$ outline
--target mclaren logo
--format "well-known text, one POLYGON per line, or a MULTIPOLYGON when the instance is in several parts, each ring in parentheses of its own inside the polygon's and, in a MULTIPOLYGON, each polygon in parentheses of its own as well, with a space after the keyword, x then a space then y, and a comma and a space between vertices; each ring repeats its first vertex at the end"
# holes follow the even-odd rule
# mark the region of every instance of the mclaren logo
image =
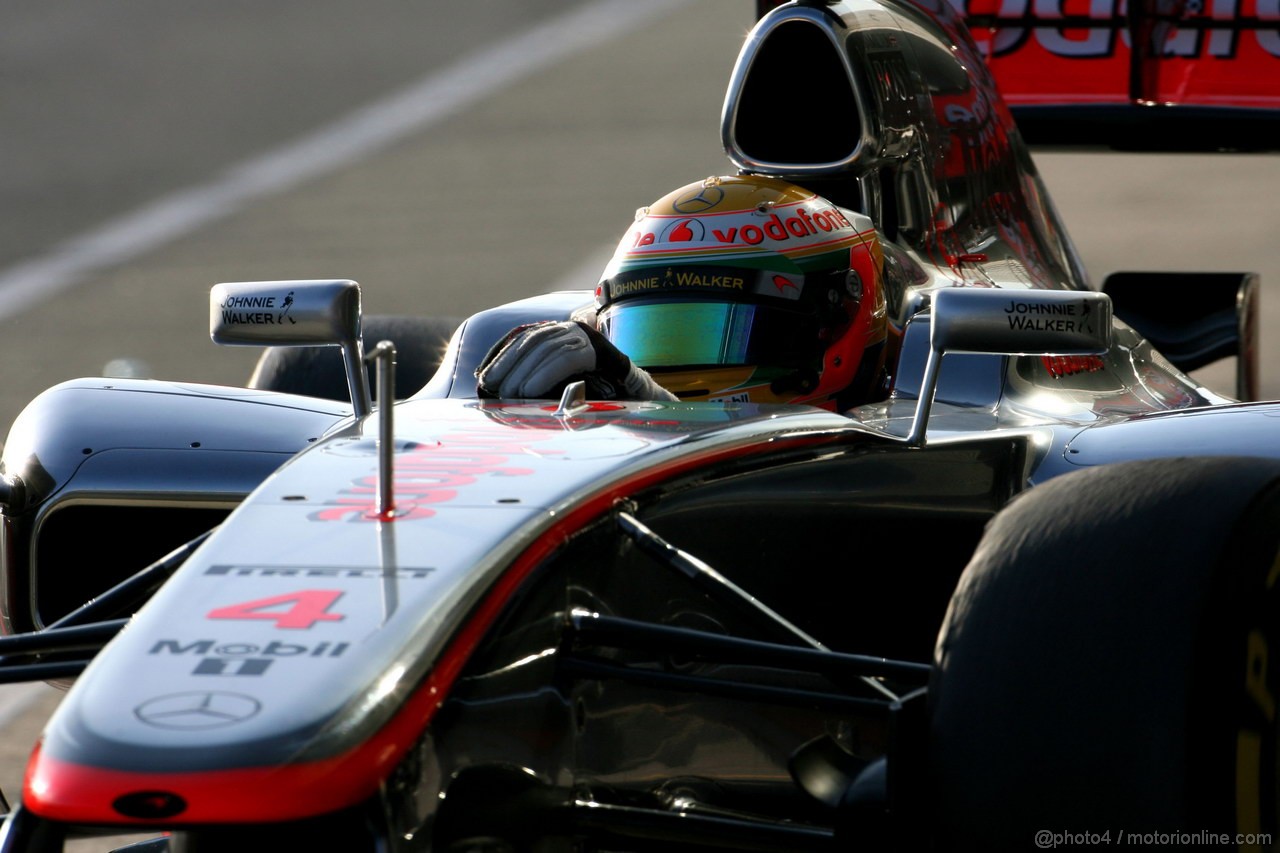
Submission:
POLYGON ((193 691, 156 697, 145 702, 134 709, 135 716, 144 724, 163 729, 192 731, 213 729, 233 725, 254 717, 262 708, 260 701, 242 694, 218 691, 193 691))
POLYGON ((717 206, 724 198, 725 194, 723 189, 717 186, 702 186, 681 196, 674 201, 672 206, 677 212, 685 214, 695 214, 703 212, 717 206))

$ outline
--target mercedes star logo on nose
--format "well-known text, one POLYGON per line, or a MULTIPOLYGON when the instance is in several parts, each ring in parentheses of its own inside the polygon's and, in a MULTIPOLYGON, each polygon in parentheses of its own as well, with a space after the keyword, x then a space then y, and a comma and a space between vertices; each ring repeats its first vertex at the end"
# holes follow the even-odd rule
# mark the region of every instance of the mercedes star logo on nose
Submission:
POLYGON ((696 191, 681 196, 675 200, 672 206, 676 211, 686 214, 696 214, 707 210, 719 204, 723 199, 725 194, 723 189, 717 186, 703 186, 696 191))
POLYGON ((256 715, 261 709, 261 702, 243 694, 219 691, 192 691, 157 697, 147 701, 134 709, 135 716, 145 724, 160 728, 179 730, 201 730, 217 728, 242 722, 256 715))

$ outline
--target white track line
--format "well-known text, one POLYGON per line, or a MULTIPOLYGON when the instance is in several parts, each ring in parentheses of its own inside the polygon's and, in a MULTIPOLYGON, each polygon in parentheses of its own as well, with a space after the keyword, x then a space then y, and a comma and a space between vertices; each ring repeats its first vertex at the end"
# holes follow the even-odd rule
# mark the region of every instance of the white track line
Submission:
MULTIPOLYGON (((596 0, 526 32, 490 46, 387 97, 351 113, 312 134, 231 167, 214 181, 170 194, 63 243, 44 256, 0 271, 0 320, 7 319, 78 284, 94 271, 129 261, 267 197, 346 166, 402 138, 432 126, 526 76, 673 10, 688 0, 596 0)), ((0 729, 11 723, 42 696, 44 684, 0 685, 0 729)), ((564 280, 565 289, 589 289, 608 256, 607 252, 564 280)))
POLYGON ((683 4, 686 0, 596 0, 531 29, 481 50, 385 98, 353 112, 314 133, 231 167, 215 180, 161 198, 57 246, 49 254, 0 271, 0 321, 72 287, 93 272, 131 260, 242 209, 259 200, 348 165, 389 144, 442 121, 478 101, 573 54, 616 37, 683 4))

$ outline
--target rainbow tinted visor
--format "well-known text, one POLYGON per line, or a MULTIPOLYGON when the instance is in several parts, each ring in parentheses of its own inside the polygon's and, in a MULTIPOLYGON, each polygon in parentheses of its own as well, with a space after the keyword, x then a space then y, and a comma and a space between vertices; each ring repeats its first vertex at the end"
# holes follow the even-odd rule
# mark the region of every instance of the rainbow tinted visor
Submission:
POLYGON ((644 368, 741 365, 795 367, 812 364, 822 353, 819 323, 812 315, 796 310, 744 302, 699 301, 686 299, 632 299, 603 308, 599 316, 600 330, 638 365, 644 368))

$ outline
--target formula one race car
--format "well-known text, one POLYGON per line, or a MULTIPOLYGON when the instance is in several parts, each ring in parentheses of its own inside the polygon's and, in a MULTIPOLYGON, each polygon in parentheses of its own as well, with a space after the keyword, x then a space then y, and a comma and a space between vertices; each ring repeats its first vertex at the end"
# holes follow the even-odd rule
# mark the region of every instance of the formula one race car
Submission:
POLYGON ((1277 142, 1276 24, 1246 2, 1223 14, 1139 4, 1098 19, 1019 6, 1012 22, 972 12, 974 39, 953 7, 927 0, 841 0, 764 9, 732 75, 722 124, 727 151, 741 173, 801 183, 876 226, 876 269, 892 344, 884 350, 882 394, 844 413, 798 404, 597 399, 573 381, 554 400, 478 398, 475 370, 513 326, 583 316, 593 292, 557 292, 490 309, 460 323, 361 317, 359 286, 346 280, 218 284, 212 295, 211 334, 221 343, 271 346, 247 389, 159 381, 82 379, 48 389, 13 424, 3 454, 3 677, 74 683, 40 740, 0 835, 0 851, 53 851, 78 832, 158 832, 131 850, 809 850, 920 846, 1000 849, 1075 843, 1226 843, 1255 848, 1276 843, 1280 609, 1280 404, 1255 402, 1255 275, 1129 272, 1093 292, 1036 175, 1018 126, 1039 141, 1268 148, 1277 142), (1238 401, 1212 393, 1183 372, 1235 355, 1238 401), (989 68, 1011 68, 1012 117, 989 68))

